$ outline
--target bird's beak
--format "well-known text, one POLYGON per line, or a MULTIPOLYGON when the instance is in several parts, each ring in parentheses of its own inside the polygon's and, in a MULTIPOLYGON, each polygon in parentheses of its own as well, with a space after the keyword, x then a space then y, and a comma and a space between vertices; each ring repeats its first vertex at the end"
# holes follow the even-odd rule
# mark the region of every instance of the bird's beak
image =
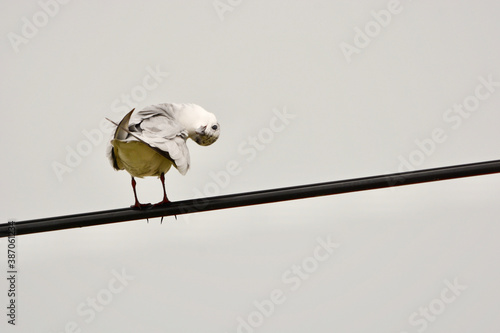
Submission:
POLYGON ((206 134, 205 133, 206 127, 208 126, 204 125, 206 126, 202 126, 196 130, 196 133, 202 135, 206 134))

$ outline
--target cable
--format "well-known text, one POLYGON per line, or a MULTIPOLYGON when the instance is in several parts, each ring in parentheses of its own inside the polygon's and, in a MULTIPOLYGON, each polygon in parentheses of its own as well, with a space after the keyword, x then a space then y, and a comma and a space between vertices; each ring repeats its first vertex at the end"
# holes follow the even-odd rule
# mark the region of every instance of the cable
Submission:
MULTIPOLYGON (((15 233, 19 235, 90 226, 112 223, 200 212, 269 203, 360 191, 444 180, 497 173, 500 173, 500 160, 406 172, 352 179, 266 190, 195 199, 173 202, 168 205, 141 210, 126 208, 46 218, 15 222, 15 233)), ((9 237, 9 223, 0 224, 0 237, 9 237)))

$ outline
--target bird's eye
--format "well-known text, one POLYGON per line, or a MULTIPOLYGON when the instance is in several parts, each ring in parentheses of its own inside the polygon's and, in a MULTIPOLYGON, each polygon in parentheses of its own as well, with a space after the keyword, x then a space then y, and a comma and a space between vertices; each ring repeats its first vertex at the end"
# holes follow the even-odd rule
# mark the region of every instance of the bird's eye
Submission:
POLYGON ((212 128, 213 130, 217 130, 218 126, 217 125, 213 125, 212 128))

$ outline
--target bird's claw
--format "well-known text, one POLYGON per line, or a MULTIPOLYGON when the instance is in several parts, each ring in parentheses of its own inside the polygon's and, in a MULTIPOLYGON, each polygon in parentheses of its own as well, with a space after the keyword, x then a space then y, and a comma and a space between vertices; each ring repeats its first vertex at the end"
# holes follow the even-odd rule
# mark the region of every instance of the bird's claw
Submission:
POLYGON ((130 208, 139 210, 151 208, 152 206, 152 204, 150 203, 140 204, 142 203, 135 203, 135 204, 130 206, 130 208))
POLYGON ((169 205, 172 203, 168 200, 163 200, 153 205, 153 207, 164 207, 169 205))

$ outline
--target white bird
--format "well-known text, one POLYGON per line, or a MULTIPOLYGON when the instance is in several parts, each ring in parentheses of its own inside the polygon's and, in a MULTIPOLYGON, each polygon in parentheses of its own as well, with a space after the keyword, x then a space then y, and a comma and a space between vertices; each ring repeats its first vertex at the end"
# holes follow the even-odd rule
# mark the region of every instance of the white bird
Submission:
POLYGON ((164 175, 173 165, 181 174, 185 175, 190 165, 189 151, 186 142, 188 138, 203 146, 208 146, 215 142, 220 134, 220 126, 215 116, 198 105, 192 104, 186 104, 165 103, 146 107, 133 115, 134 109, 130 112, 117 124, 110 120, 117 128, 107 150, 108 157, 113 167, 117 170, 125 170, 132 176, 132 185, 135 199, 135 203, 132 208, 142 208, 150 206, 150 204, 141 204, 137 198, 135 177, 158 176, 162 183, 164 197, 156 206, 169 203, 166 192, 164 175))

